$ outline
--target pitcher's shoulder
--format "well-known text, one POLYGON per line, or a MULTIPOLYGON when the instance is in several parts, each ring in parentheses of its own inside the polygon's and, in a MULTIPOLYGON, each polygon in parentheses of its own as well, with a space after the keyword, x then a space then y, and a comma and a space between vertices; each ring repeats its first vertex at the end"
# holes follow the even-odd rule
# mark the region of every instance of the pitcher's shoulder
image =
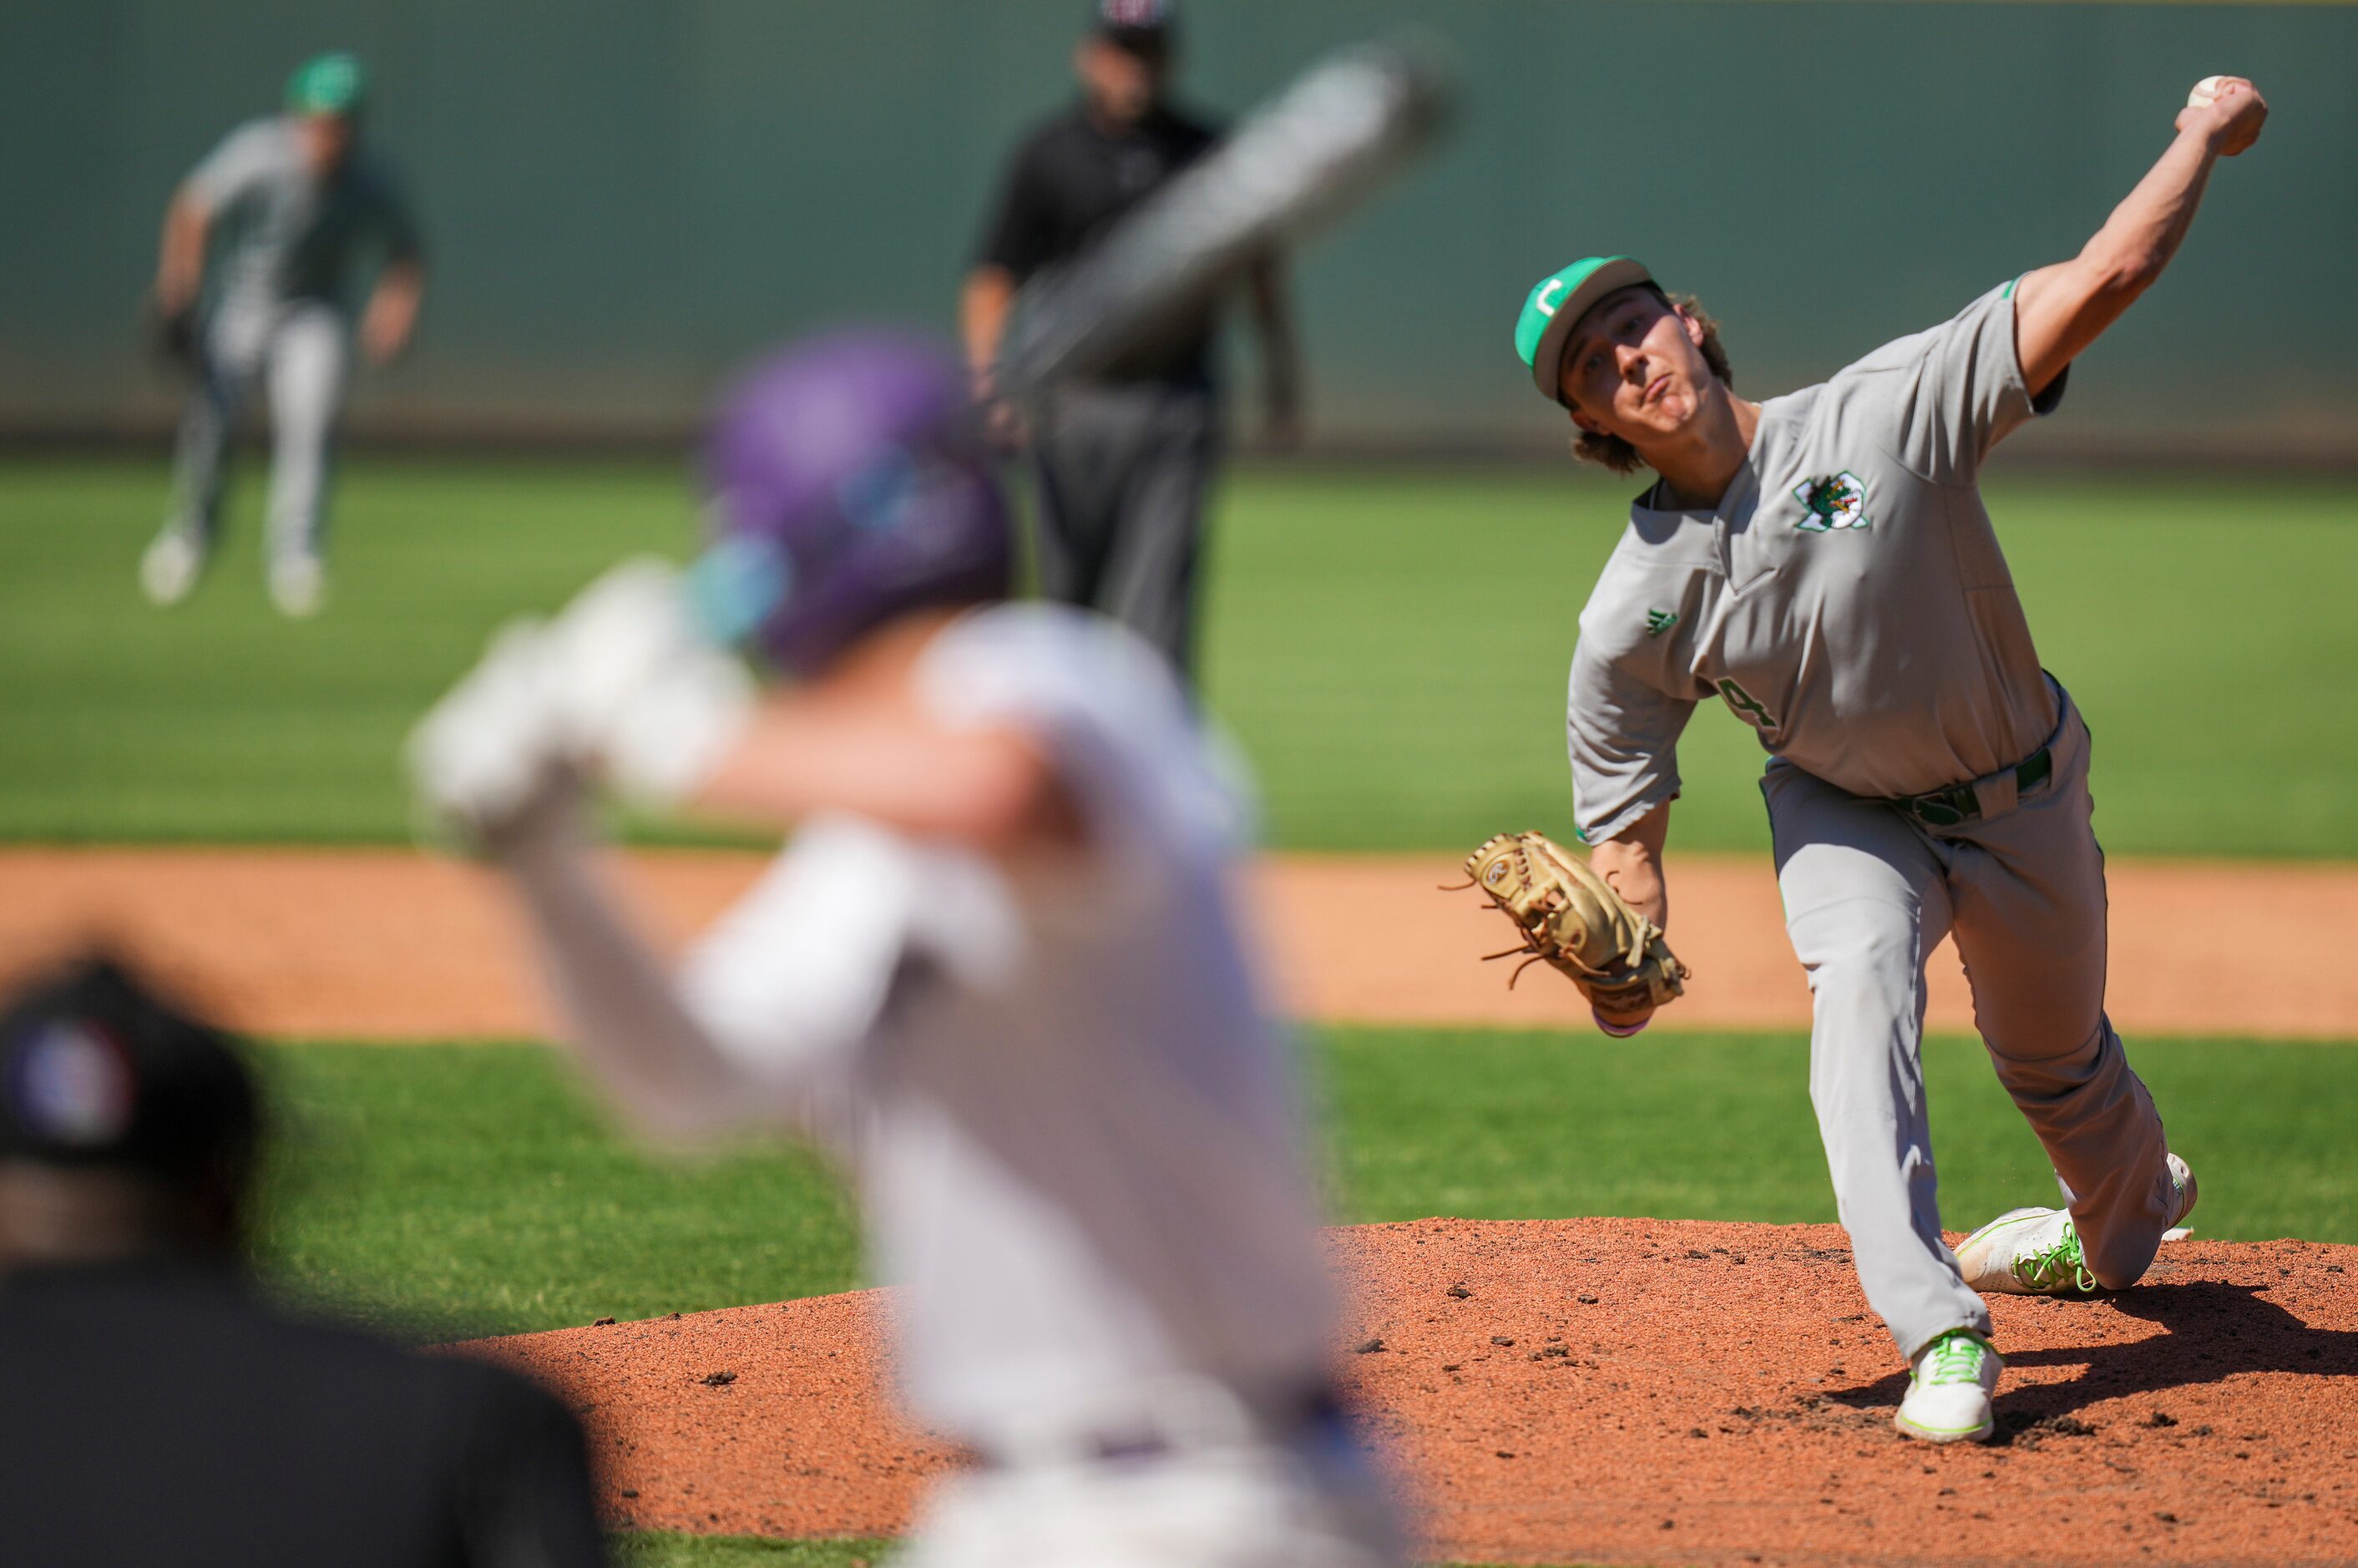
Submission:
POLYGON ((1680 641, 1700 618, 1714 587, 1724 575, 1708 521, 1674 529, 1642 528, 1634 522, 1595 581, 1579 617, 1579 648, 1585 656, 1617 662, 1635 656, 1650 659, 1680 641))

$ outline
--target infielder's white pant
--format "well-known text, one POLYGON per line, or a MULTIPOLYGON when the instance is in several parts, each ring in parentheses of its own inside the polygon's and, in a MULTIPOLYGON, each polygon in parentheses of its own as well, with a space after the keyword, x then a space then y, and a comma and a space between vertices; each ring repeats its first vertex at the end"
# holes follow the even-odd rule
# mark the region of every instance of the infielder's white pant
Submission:
POLYGON ((2061 720, 2050 744, 2052 775, 2017 800, 2011 773, 1976 784, 1985 815, 1956 827, 1930 829, 1890 804, 1852 796, 1789 764, 1773 761, 1764 780, 1789 931, 1814 993, 1810 1085, 1839 1208, 1866 1298, 1907 1356, 1954 1327, 1989 1332, 1986 1306, 1963 1281, 1942 1236, 1920 1060, 1925 961, 1944 933, 1953 935, 1971 985, 1976 1023, 2000 1079, 2038 1135, 2065 1189, 2091 1274, 2106 1288, 2125 1288, 2143 1274, 2176 1210, 2162 1122, 2103 1010, 2107 933, 2103 858, 2092 829, 2088 730, 2061 688, 2061 720))
POLYGON ((266 517, 266 546, 274 559, 293 553, 316 554, 320 546, 330 445, 349 368, 350 341, 346 323, 338 309, 322 301, 248 303, 226 299, 208 327, 200 355, 198 384, 186 410, 178 443, 174 522, 209 547, 215 535, 226 453, 238 416, 256 380, 265 376, 273 434, 273 455, 266 517))
POLYGON ((947 1479, 930 1496, 899 1568, 1399 1568, 1405 1557, 1379 1473, 1336 1422, 1284 1444, 1263 1438, 1189 1446, 1151 1457, 1119 1459, 1076 1456, 982 1470, 947 1479))

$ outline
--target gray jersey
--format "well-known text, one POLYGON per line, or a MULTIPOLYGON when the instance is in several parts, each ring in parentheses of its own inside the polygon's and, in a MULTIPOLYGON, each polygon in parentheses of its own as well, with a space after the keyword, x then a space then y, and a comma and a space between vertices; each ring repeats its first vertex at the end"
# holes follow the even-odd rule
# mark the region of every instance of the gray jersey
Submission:
POLYGON ((183 190, 213 217, 218 252, 217 298, 246 306, 302 299, 324 300, 349 310, 356 272, 368 260, 416 257, 419 246, 410 217, 385 171, 363 151, 356 148, 333 178, 323 183, 306 166, 296 124, 290 118, 274 116, 247 123, 226 137, 190 175, 183 190))
POLYGON ((1841 789, 1867 797, 1913 795, 1982 777, 2023 761, 2054 730, 2058 710, 1975 481, 1981 462, 2004 434, 2061 401, 2061 377, 2033 405, 2016 354, 2012 283, 1932 330, 1888 343, 1821 384, 1766 402, 1749 456, 1715 511, 1668 511, 1640 503, 1583 611, 1571 675, 1567 723, 1579 829, 1592 844, 1615 837, 1680 791, 1675 745, 1697 702, 1717 697, 1755 728, 1765 749, 1841 789))

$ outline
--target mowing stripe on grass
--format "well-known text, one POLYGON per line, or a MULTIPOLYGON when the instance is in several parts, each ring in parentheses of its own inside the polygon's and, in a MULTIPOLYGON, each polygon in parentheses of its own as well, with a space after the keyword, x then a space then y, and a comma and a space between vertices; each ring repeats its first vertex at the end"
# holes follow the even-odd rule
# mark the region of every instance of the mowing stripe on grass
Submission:
MULTIPOLYGON (((190 603, 159 614, 138 598, 135 565, 166 503, 163 464, 15 460, 0 466, 0 516, 16 520, 0 601, 0 840, 405 842, 410 827, 395 759, 401 734, 508 615, 549 609, 606 563, 639 550, 684 555, 697 534, 691 488, 676 463, 428 462, 353 461, 340 481, 330 608, 299 626, 276 618, 260 590, 258 485, 233 502, 229 549, 190 603)), ((1499 830, 1565 827, 1571 805, 1561 737, 1564 678, 1579 604, 1626 523, 1628 485, 1580 479, 1567 464, 1560 473, 1238 472, 1222 489, 1204 639, 1210 704, 1237 731, 1266 786, 1272 841, 1286 849, 1464 849, 1499 830)), ((2334 477, 2136 478, 2022 474, 1991 481, 1988 498, 2045 661, 2074 691, 2093 729, 2098 827, 2115 853, 2358 857, 2358 816, 2344 808, 2358 748, 2341 684, 2358 656, 2344 587, 2358 577, 2353 482, 2334 477), (2223 715, 2233 715, 2233 744, 2201 744, 2223 715)), ((1679 849, 1762 849, 1759 751, 1748 726, 1706 711, 1682 741, 1679 849)))

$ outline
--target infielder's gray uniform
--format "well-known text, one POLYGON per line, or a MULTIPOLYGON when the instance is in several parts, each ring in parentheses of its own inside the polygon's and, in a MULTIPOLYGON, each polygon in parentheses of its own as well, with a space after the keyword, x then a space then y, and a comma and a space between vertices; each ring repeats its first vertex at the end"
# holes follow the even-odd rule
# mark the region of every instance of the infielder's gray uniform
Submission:
POLYGON ((1838 1203, 1867 1296, 1906 1356, 1959 1326, 1988 1334, 1989 1315, 1942 1240, 1920 1065, 1925 959, 1945 932, 1955 935, 1992 1062, 2064 1181, 2092 1273, 2114 1289, 2140 1276, 2177 1209, 2161 1121, 2103 1011, 2107 905, 2087 785, 2089 733, 2067 695, 2042 669, 1975 480, 1981 461, 2006 433, 2061 401, 2061 377, 2034 405, 2017 363, 2011 283, 1933 330, 1889 343, 1822 384, 1766 402, 1748 458, 1715 512, 1663 511, 1640 503, 1583 613, 1571 676, 1568 730, 1581 836, 1593 844, 1617 836, 1679 792, 1675 743, 1696 703, 1716 696, 1755 728, 1771 758, 1764 782, 1790 934, 1814 992, 1811 1084, 1838 1203))
POLYGON ((224 139, 189 176, 185 191, 213 217, 216 254, 200 348, 198 380, 178 438, 173 523, 209 545, 216 525, 224 454, 241 408, 257 376, 266 373, 275 440, 266 538, 273 557, 319 552, 330 445, 346 380, 358 275, 368 261, 414 259, 419 254, 416 230, 387 174, 357 147, 324 185, 308 168, 292 119, 274 116, 248 123, 224 139))

